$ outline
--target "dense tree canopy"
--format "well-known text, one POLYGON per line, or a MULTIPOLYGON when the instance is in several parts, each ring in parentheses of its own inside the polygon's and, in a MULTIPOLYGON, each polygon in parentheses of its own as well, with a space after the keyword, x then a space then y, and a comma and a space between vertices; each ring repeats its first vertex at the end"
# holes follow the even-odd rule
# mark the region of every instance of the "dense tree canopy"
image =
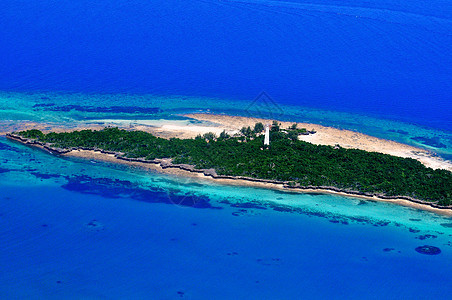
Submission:
POLYGON ((166 139, 156 137, 147 132, 121 130, 117 128, 106 128, 99 131, 85 130, 66 133, 52 133, 44 134, 38 130, 23 131, 18 134, 24 137, 32 138, 59 148, 70 148, 77 147, 94 148, 125 153, 124 157, 153 159, 158 158, 172 158, 174 163, 190 164, 200 169, 214 168, 218 174, 287 181, 294 185, 311 186, 335 187, 346 190, 394 196, 407 196, 444 205, 452 205, 452 172, 445 170, 434 170, 423 165, 417 160, 355 149, 317 145, 301 141, 296 138, 297 134, 306 134, 304 129, 291 128, 282 131, 277 123, 271 133, 271 143, 269 149, 263 149, 263 135, 257 135, 245 128, 242 136, 231 137, 225 133, 217 138, 212 133, 193 139, 180 139, 176 138, 166 139))

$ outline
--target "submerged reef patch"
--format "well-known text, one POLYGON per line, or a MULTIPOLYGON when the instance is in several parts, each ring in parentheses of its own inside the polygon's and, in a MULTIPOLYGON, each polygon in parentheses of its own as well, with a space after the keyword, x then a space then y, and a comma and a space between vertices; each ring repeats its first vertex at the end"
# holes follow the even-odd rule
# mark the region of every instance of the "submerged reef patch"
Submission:
POLYGON ((46 179, 57 178, 61 176, 59 175, 54 174, 50 174, 35 172, 31 172, 29 173, 33 175, 37 178, 42 179, 46 179))
POLYGON ((246 214, 249 212, 245 209, 239 209, 241 210, 232 213, 233 216, 241 216, 246 214))
POLYGON ((17 148, 15 147, 13 147, 7 144, 0 142, 0 150, 10 151, 19 152, 17 148))
POLYGON ((235 203, 230 205, 231 207, 244 208, 262 209, 263 210, 268 209, 257 202, 255 201, 249 201, 251 202, 235 203))
POLYGON ((67 183, 61 186, 64 189, 81 193, 99 195, 108 198, 124 198, 126 197, 141 201, 153 203, 164 203, 197 208, 218 208, 211 205, 208 198, 194 195, 177 195, 175 191, 171 191, 171 197, 168 197, 168 191, 163 189, 145 189, 129 181, 116 179, 115 180, 108 178, 94 178, 84 175, 67 177, 67 183))
POLYGON ((0 166, 0 175, 2 173, 6 173, 12 171, 10 169, 2 168, 0 166))
POLYGON ((424 234, 426 235, 421 235, 415 238, 418 239, 423 240, 431 238, 437 238, 437 236, 436 235, 428 234, 424 234))
POLYGON ((425 145, 431 146, 437 148, 446 148, 447 146, 441 142, 440 143, 440 139, 437 137, 430 138, 419 136, 415 137, 411 137, 412 140, 419 142, 425 145))
POLYGON ((151 107, 129 106, 118 106, 102 107, 90 106, 72 105, 56 106, 50 102, 49 104, 43 103, 38 103, 33 106, 36 110, 45 109, 43 110, 67 112, 72 111, 85 112, 102 113, 123 113, 134 114, 138 113, 145 114, 153 114, 158 113, 162 111, 159 107, 151 107))
MULTIPOLYGON (((34 105, 33 104, 33 108, 45 107, 49 107, 57 105, 54 103, 38 103, 34 105)), ((49 100, 49 98, 47 97, 41 97, 42 100, 49 100)))
POLYGON ((101 223, 95 219, 92 220, 86 224, 86 227, 91 230, 96 231, 101 231, 105 229, 105 228, 104 224, 101 223))
POLYGON ((419 253, 429 255, 437 255, 441 253, 441 251, 438 247, 426 245, 422 246, 420 246, 414 249, 419 253))
POLYGON ((409 132, 402 130, 396 130, 390 129, 392 130, 388 130, 388 132, 398 133, 404 135, 408 135, 409 133, 409 132))

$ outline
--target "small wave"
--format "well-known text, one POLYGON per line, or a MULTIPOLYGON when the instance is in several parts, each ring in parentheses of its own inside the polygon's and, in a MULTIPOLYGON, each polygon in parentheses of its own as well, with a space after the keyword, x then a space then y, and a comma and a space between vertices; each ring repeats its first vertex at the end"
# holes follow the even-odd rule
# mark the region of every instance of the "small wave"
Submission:
POLYGON ((435 29, 435 31, 446 31, 450 34, 452 31, 452 19, 444 18, 420 14, 388 9, 352 6, 345 6, 318 4, 306 3, 299 3, 284 1, 262 0, 219 0, 218 2, 225 4, 235 4, 249 6, 257 6, 264 7, 268 9, 277 8, 285 8, 300 12, 304 11, 307 12, 326 13, 357 18, 377 20, 385 22, 409 25, 416 25, 431 29, 435 29))

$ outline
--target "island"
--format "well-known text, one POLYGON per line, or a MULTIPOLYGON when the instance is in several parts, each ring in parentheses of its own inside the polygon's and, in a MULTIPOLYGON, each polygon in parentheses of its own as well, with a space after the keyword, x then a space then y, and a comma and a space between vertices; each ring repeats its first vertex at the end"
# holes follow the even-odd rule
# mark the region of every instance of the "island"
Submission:
POLYGON ((106 155, 114 155, 114 160, 158 165, 163 169, 175 168, 191 173, 197 173, 216 179, 238 180, 282 186, 286 190, 301 191, 334 192, 347 195, 381 199, 400 199, 441 209, 450 210, 452 206, 452 172, 444 169, 434 169, 427 167, 417 160, 357 149, 347 149, 337 145, 317 145, 301 140, 301 136, 316 133, 302 128, 298 128, 296 124, 283 128, 279 122, 273 121, 269 131, 271 145, 264 145, 265 125, 259 122, 252 126, 244 127, 237 133, 232 135, 224 131, 218 134, 210 132, 191 138, 162 138, 147 132, 109 127, 98 130, 85 129, 68 132, 54 132, 44 133, 37 128, 8 134, 9 138, 31 145, 38 146, 52 152, 64 155, 82 151, 93 151, 106 155))

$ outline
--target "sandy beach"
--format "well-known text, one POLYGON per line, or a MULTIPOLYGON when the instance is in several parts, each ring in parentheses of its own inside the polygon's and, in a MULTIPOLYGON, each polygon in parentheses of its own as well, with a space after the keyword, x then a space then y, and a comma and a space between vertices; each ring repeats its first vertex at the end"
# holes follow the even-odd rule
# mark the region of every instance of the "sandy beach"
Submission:
POLYGON ((85 159, 124 164, 133 167, 137 167, 155 171, 161 173, 170 174, 178 176, 182 176, 189 177, 200 180, 205 180, 227 185, 242 186, 271 189, 275 189, 283 191, 303 193, 314 193, 329 194, 355 198, 392 203, 418 209, 424 210, 443 215, 452 216, 452 209, 443 209, 432 207, 431 205, 419 203, 400 198, 389 199, 385 199, 375 196, 369 196, 350 194, 345 192, 341 192, 319 189, 311 189, 287 188, 282 184, 250 181, 241 179, 223 179, 213 178, 202 173, 196 173, 171 167, 163 168, 160 164, 129 161, 116 158, 115 155, 102 153, 98 151, 88 150, 74 150, 62 155, 65 156, 76 157, 85 159))

